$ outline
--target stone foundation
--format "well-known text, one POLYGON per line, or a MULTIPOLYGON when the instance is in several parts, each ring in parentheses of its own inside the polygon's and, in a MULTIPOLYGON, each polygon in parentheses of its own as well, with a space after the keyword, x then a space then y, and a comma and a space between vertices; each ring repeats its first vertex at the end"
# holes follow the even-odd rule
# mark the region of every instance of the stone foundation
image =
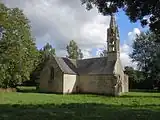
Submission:
POLYGON ((15 88, 11 88, 3 89, 5 88, 0 88, 0 92, 17 92, 17 89, 15 88))

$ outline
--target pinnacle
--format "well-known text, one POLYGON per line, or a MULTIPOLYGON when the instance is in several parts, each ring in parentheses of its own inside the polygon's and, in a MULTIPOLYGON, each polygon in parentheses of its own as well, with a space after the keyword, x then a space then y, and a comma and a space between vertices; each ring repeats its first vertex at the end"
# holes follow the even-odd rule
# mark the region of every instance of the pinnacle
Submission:
POLYGON ((111 14, 110 27, 111 28, 116 27, 116 23, 115 16, 114 14, 111 14))

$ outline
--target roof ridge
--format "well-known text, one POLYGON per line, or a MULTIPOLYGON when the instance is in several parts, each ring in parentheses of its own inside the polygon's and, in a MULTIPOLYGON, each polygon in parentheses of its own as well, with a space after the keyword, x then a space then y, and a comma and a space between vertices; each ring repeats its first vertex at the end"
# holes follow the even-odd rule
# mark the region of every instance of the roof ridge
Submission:
POLYGON ((105 56, 106 57, 96 57, 90 58, 80 59, 77 61, 85 60, 98 59, 105 58, 109 58, 105 56))

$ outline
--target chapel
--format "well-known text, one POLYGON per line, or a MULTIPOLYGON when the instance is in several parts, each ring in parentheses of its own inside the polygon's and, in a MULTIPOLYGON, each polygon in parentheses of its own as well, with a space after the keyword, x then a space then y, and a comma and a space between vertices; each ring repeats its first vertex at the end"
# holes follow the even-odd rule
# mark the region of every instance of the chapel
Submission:
POLYGON ((107 30, 107 57, 101 57, 85 59, 78 60, 66 58, 67 57, 57 57, 55 56, 47 61, 43 69, 40 74, 39 83, 39 91, 42 92, 60 93, 64 94, 73 93, 88 93, 101 94, 112 95, 116 96, 122 94, 120 93, 128 92, 128 76, 124 73, 120 58, 120 40, 118 26, 116 23, 115 16, 111 14, 110 24, 108 29, 107 30))

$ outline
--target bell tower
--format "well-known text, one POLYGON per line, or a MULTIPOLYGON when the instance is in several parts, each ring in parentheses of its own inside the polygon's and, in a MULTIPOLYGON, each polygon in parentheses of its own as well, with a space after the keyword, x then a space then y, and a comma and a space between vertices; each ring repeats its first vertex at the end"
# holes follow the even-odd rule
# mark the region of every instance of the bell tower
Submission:
POLYGON ((107 51, 108 59, 109 61, 116 60, 120 58, 120 44, 119 46, 120 42, 119 34, 118 25, 116 23, 115 17, 113 14, 111 15, 110 26, 107 30, 107 51))

